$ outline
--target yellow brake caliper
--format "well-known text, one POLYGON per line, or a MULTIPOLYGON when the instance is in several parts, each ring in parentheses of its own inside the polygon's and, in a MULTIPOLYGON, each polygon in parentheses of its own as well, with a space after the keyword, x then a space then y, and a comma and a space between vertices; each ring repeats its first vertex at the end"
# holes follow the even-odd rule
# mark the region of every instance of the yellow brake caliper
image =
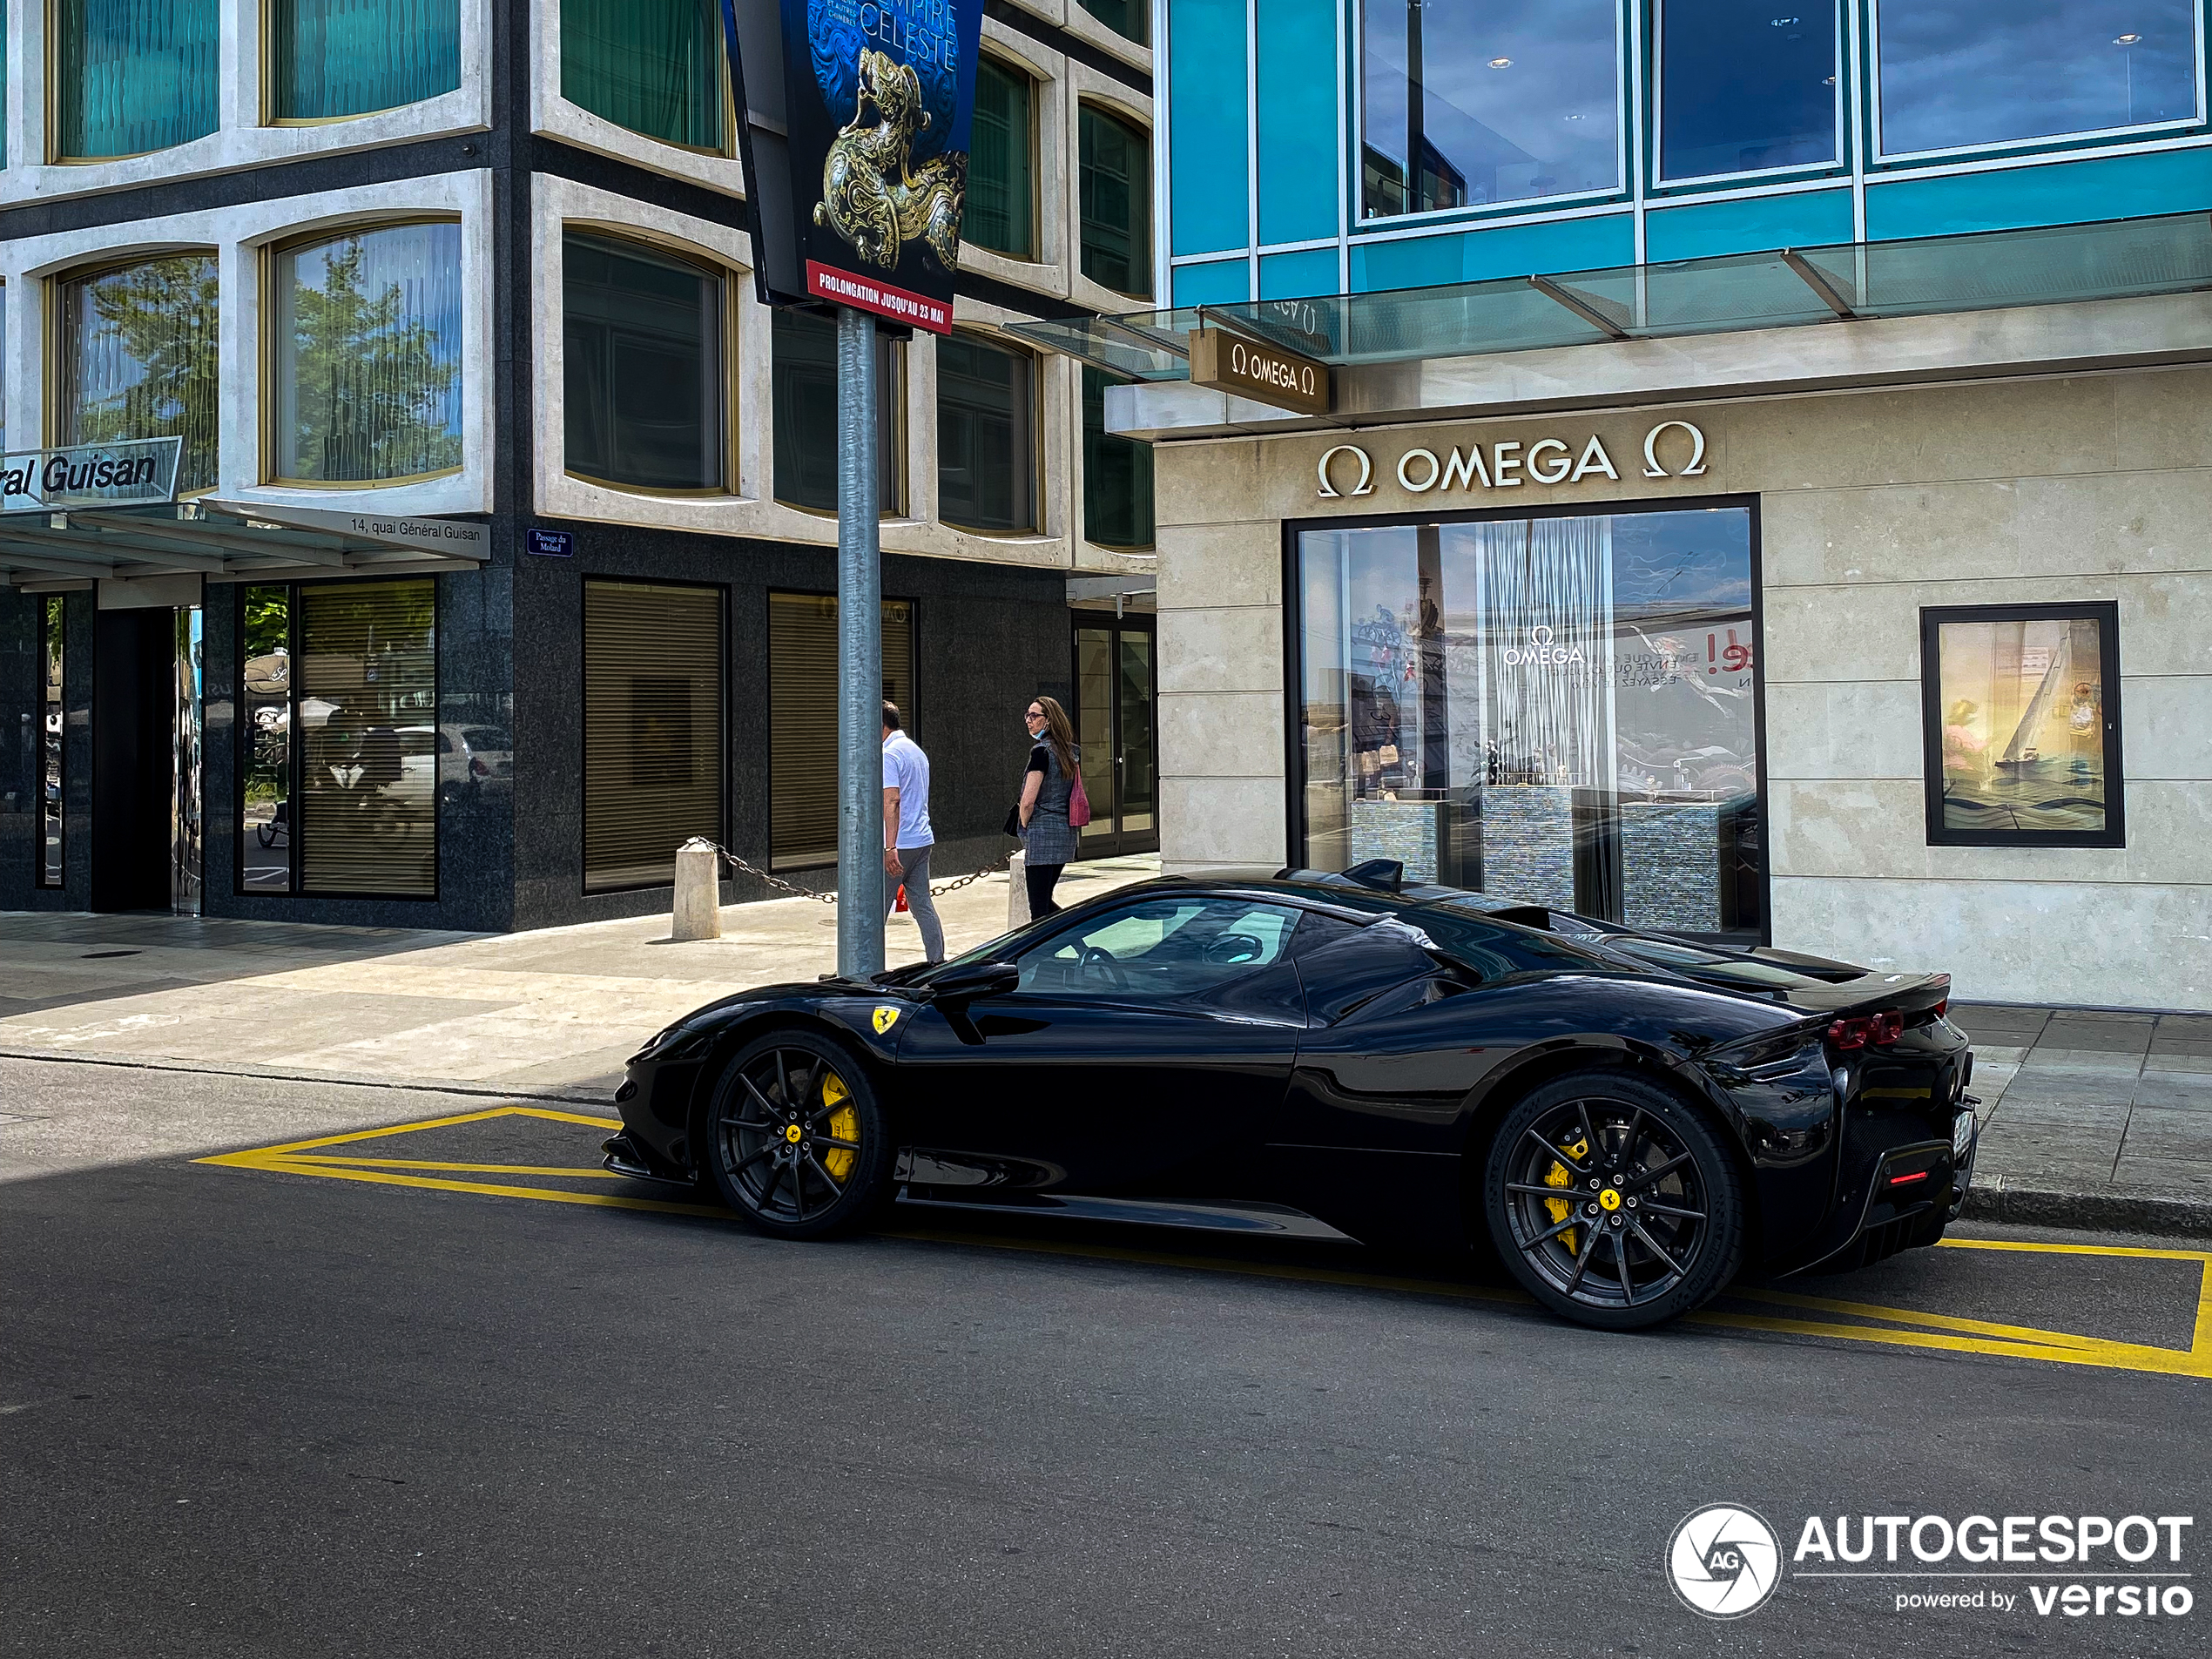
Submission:
MULTIPOLYGON (((855 1143, 859 1140, 857 1112, 852 1104, 849 1091, 834 1072, 826 1073, 822 1086, 822 1103, 834 1108, 828 1119, 828 1134, 838 1139, 855 1143)), ((856 1160, 856 1153, 847 1147, 829 1148, 821 1160, 831 1178, 841 1184, 847 1179, 856 1160)))
MULTIPOLYGON (((1543 1178, 1547 1186, 1566 1188, 1572 1185, 1573 1176, 1563 1164, 1554 1162, 1543 1178)), ((1573 1213, 1573 1203, 1564 1198, 1543 1200, 1551 1220, 1555 1224, 1564 1221, 1573 1213)), ((1573 1145, 1561 1149, 1566 1156, 1579 1159, 1588 1155, 1587 1139, 1581 1139, 1573 1145)), ((1576 1229, 1569 1228, 1561 1236, 1564 1245, 1570 1254, 1577 1251, 1576 1229)))

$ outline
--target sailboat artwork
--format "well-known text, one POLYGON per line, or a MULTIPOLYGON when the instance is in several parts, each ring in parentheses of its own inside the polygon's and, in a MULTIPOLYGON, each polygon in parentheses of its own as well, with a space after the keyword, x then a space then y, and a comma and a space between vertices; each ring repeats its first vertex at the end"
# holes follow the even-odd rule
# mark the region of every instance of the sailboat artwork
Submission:
POLYGON ((2036 738, 2047 717, 2056 691, 2071 661, 2071 632, 2062 635, 2034 694, 2003 752, 1994 763, 1998 768, 2017 771, 2033 765, 2040 758, 2036 738))
POLYGON ((1948 830, 2007 835, 2040 831, 2074 837, 2106 830, 2104 674, 2097 620, 2092 617, 1944 622, 1937 631, 1942 725, 1943 825, 1948 830))

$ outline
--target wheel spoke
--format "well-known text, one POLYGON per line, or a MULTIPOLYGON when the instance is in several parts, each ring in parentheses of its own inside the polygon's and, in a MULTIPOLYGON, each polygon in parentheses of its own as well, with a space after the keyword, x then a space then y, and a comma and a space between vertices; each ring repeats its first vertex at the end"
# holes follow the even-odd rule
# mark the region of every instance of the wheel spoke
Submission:
POLYGON ((1571 1213, 1567 1218, 1555 1224, 1541 1233, 1527 1240, 1524 1249, 1531 1249, 1546 1242, 1576 1225, 1580 1217, 1571 1213))
POLYGON ((1637 1136, 1644 1114, 1641 1108, 1631 1108, 1631 1114, 1624 1130, 1622 1158, 1624 1165, 1633 1165, 1635 1160, 1637 1136))
POLYGON ((1642 1173, 1636 1177, 1633 1190, 1640 1192, 1655 1184, 1664 1177, 1692 1161, 1690 1153, 1683 1151, 1656 1168, 1642 1173))
POLYGON ((815 1156, 810 1148, 805 1155, 808 1163, 812 1165, 831 1189, 833 1194, 841 1196, 844 1190, 843 1184, 832 1177, 815 1156))
POLYGON ((789 1076, 785 1058, 785 1051, 779 1049, 773 1052, 779 1087, 786 1110, 791 1109, 793 1105, 789 1076))
POLYGON ((1656 1214, 1681 1219, 1702 1222, 1706 1219, 1705 1212, 1676 1207, 1649 1199, 1640 1201, 1641 1211, 1646 1214, 1656 1214))
POLYGON ((1598 1144, 1588 1112, 1587 1101, 1577 1099, 1576 1109, 1582 1132, 1582 1143, 1587 1156, 1596 1153, 1598 1144))
POLYGON ((776 1109, 749 1076, 740 1072, 739 1078, 759 1107, 772 1120, 776 1115, 776 1109))
POLYGON ((1523 1183, 1507 1183, 1506 1189, 1508 1192, 1560 1201, 1575 1202, 1582 1197, 1574 1187, 1545 1185, 1523 1183))
POLYGON ((813 1144, 819 1146, 825 1145, 853 1151, 860 1150, 860 1142, 847 1140, 827 1135, 818 1135, 813 1137, 813 1144))
POLYGON ((1596 1244, 1599 1233, 1597 1228, 1588 1229, 1581 1248, 1577 1256, 1575 1269, 1565 1287, 1565 1293, 1571 1296, 1579 1286, 1596 1244))
POLYGON ((1590 1172, 1532 1127, 1525 1131, 1527 1137, 1534 1141, 1553 1159, 1566 1168, 1578 1178, 1586 1177, 1590 1172))
POLYGON ((1623 1231, 1612 1233, 1617 1267, 1625 1304, 1633 1305, 1636 1298, 1627 1258, 1628 1233, 1623 1231))
POLYGON ((819 1085, 820 1075, 826 1063, 818 1059, 814 1064, 801 1074, 802 1082, 793 1103, 794 1109, 806 1110, 806 1103, 813 1098, 819 1085))
POLYGON ((731 1172, 733 1177, 739 1174, 764 1157, 772 1157, 778 1148, 772 1143, 761 1147, 747 1157, 742 1159, 732 1168, 731 1172))
POLYGON ((772 1162, 767 1182, 756 1201, 760 1210, 766 1211, 772 1207, 774 1194, 781 1184, 785 1168, 781 1163, 772 1162))
POLYGON ((791 1170, 798 1221, 804 1222, 807 1216, 804 1190, 805 1184, 805 1172, 795 1157, 789 1165, 791 1170))
POLYGON ((1674 1260, 1643 1226, 1641 1221, 1632 1221, 1630 1224, 1634 1234, 1645 1247, 1653 1253, 1672 1275, 1678 1278, 1685 1275, 1686 1268, 1674 1260))

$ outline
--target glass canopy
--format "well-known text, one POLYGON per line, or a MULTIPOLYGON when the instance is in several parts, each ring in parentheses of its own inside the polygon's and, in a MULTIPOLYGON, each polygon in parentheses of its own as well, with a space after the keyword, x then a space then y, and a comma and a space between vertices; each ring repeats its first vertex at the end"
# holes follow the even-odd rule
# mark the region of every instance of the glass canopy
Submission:
POLYGON ((1186 335, 1202 325, 1221 324, 1340 366, 1486 354, 1598 342, 2178 293, 2212 287, 2212 215, 2203 212, 1887 242, 1839 244, 1384 292, 1155 310, 1123 315, 1006 324, 1008 331, 1124 377, 1153 381, 1188 378, 1186 335))

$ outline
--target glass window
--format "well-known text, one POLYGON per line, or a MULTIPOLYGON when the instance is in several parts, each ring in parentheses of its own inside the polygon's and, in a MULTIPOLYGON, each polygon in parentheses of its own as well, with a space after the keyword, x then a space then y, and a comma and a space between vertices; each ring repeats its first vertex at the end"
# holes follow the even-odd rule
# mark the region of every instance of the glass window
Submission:
POLYGON ((1838 158, 1838 36, 1836 0, 1778 8, 1768 0, 1664 0, 1659 16, 1661 179, 1683 179, 1833 162, 1838 158))
POLYGON ((672 882, 676 849, 692 836, 722 840, 722 633, 720 590, 713 588, 586 581, 583 597, 583 862, 587 892, 672 882))
POLYGON ((327 120, 391 109, 455 90, 459 86, 460 0, 272 0, 267 11, 270 117, 275 120, 327 120))
POLYGON ((606 483, 669 490, 718 490, 725 487, 727 442, 725 428, 724 280, 720 273, 637 245, 571 232, 563 238, 565 453, 568 471, 606 483))
POLYGON ((417 578, 377 582, 335 582, 295 589, 300 666, 293 711, 301 752, 296 771, 299 887, 302 893, 428 898, 435 896, 436 710, 434 580, 417 578))
POLYGON ((1108 384, 1120 383, 1099 370, 1085 365, 1082 369, 1084 481, 1084 534, 1092 543, 1116 548, 1148 549, 1155 544, 1151 446, 1110 433, 1105 427, 1104 395, 1108 384))
POLYGON ((1723 509, 1305 531, 1298 537, 1303 846, 1295 862, 1337 871, 1377 857, 1401 861, 1407 875, 1649 928, 1710 934, 1757 934, 1763 905, 1749 511, 1723 509))
POLYGON ((1110 910, 1046 939, 1016 956, 1021 991, 1050 995, 1081 995, 1165 1001, 1203 995, 1281 959, 1298 921, 1297 910, 1242 900, 1193 896, 1147 901, 1110 910))
POLYGON ((974 336, 955 334, 937 342, 940 518, 949 523, 982 530, 1027 530, 1035 529, 1035 360, 1024 353, 1003 348, 974 336))
MULTIPOLYGON (((772 314, 774 497, 788 504, 830 513, 837 511, 838 419, 837 324, 827 317, 781 307, 772 314)), ((881 514, 892 517, 903 512, 903 357, 895 342, 879 331, 876 337, 878 485, 881 514)))
POLYGON ((719 152, 725 145, 725 55, 720 8, 715 0, 561 0, 562 95, 595 115, 644 136, 691 149, 719 152))
POLYGON ((968 176, 961 228, 961 241, 1025 260, 1035 258, 1034 227, 1035 192, 1035 167, 1034 83, 1027 74, 986 56, 978 59, 968 176))
POLYGON ((1619 51, 1615 0, 1496 0, 1479 7, 1378 4, 1362 11, 1362 215, 1368 218, 1621 189, 1617 122, 1619 51))
MULTIPOLYGON (((834 865, 837 855, 837 598, 830 595, 772 592, 769 596, 771 867, 779 869, 834 865)), ((882 696, 900 708, 906 730, 921 740, 914 676, 916 629, 912 602, 887 599, 881 603, 882 696)))
POLYGON ((447 223, 408 225, 361 232, 278 253, 273 260, 273 472, 278 478, 322 482, 368 482, 452 470, 462 465, 461 226, 447 223))
POLYGON ((161 150, 212 132, 218 127, 218 0, 55 0, 55 102, 58 124, 56 154, 65 160, 114 158, 161 150))
POLYGON ((282 585, 254 585, 243 589, 241 637, 240 819, 238 834, 242 893, 288 894, 293 890, 292 589, 282 585))
POLYGON ((66 604, 62 595, 49 595, 38 600, 40 630, 39 853, 36 885, 42 888, 59 888, 64 885, 65 624, 66 604))
POLYGON ((1149 8, 1140 0, 1079 0, 1082 9, 1125 38, 1140 45, 1146 44, 1149 37, 1149 8))
POLYGON ((1150 295, 1150 169, 1149 138, 1139 127, 1103 110, 1084 104, 1079 111, 1081 269, 1083 275, 1116 292, 1142 298, 1150 295))
POLYGON ((218 421, 218 264, 212 253, 168 256, 66 281, 61 284, 56 441, 66 445, 173 435, 183 438, 178 482, 179 492, 206 489, 216 482, 218 421))
POLYGON ((1929 609, 1922 611, 1924 695, 1927 752, 1928 840, 1931 844, 2124 846, 2116 604, 1929 609))
POLYGON ((1913 0, 1912 4, 1883 4, 1876 17, 1881 151, 1892 156, 2195 118, 2197 105, 2197 47, 2193 0, 2019 0, 2000 8, 1959 0, 1913 0))

